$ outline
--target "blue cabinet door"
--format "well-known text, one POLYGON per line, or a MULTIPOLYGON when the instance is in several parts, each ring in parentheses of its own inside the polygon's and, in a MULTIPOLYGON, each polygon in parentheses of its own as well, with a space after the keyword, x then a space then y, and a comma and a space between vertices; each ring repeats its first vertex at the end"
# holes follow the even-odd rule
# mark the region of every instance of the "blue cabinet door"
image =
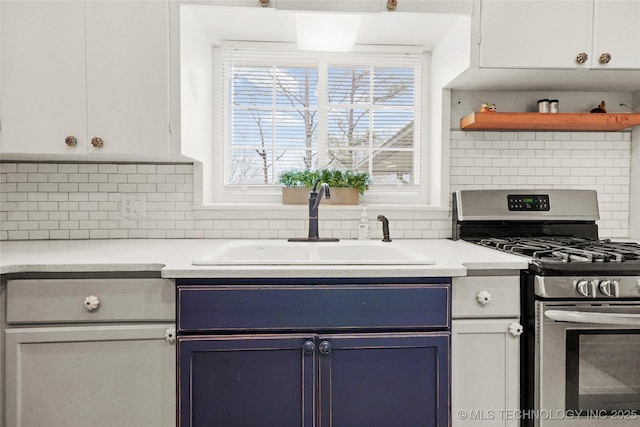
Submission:
POLYGON ((347 335, 323 335, 318 338, 319 370, 319 427, 449 427, 450 363, 450 337, 448 333, 424 333, 410 334, 396 333, 391 334, 347 335))
POLYGON ((178 370, 179 396, 178 427, 255 427, 292 426, 313 427, 315 381, 317 368, 312 335, 245 335, 241 336, 187 336, 178 338, 179 365, 178 370))
POLYGON ((290 426, 314 427, 449 427, 450 365, 450 335, 446 332, 415 333, 308 335, 281 335, 183 336, 178 338, 179 364, 179 427, 256 427, 290 426))

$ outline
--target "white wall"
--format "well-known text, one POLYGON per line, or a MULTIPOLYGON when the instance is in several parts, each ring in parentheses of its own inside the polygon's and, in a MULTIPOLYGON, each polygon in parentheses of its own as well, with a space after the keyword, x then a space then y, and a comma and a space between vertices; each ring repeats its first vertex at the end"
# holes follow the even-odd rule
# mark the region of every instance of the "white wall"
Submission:
POLYGON ((216 125, 213 112, 213 82, 211 77, 213 73, 213 51, 205 33, 194 16, 198 8, 179 7, 180 34, 180 88, 181 122, 180 127, 182 152, 186 155, 200 161, 195 168, 198 175, 196 194, 196 205, 211 202, 203 198, 212 194, 211 185, 213 181, 212 148, 213 132, 216 125))
POLYGON ((429 129, 429 174, 430 178, 429 203, 434 206, 447 207, 449 202, 449 138, 451 103, 451 91, 445 88, 453 78, 469 67, 470 55, 470 17, 461 17, 442 38, 432 52, 431 60, 429 95, 430 99, 429 108, 429 120, 427 129, 429 129))
MULTIPOLYGON (((631 133, 632 142, 631 147, 631 165, 630 188, 630 210, 629 233, 629 237, 640 240, 640 127, 635 127, 631 133)), ((635 110, 640 111, 640 91, 636 91, 633 95, 632 106, 635 110)))

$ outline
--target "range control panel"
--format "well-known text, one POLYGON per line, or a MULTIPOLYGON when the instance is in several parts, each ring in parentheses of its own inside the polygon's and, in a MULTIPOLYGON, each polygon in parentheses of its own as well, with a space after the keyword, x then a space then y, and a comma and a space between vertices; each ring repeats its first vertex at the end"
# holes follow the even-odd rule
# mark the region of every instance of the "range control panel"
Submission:
POLYGON ((549 195, 543 194, 537 194, 533 195, 507 195, 508 203, 508 211, 550 211, 549 195))

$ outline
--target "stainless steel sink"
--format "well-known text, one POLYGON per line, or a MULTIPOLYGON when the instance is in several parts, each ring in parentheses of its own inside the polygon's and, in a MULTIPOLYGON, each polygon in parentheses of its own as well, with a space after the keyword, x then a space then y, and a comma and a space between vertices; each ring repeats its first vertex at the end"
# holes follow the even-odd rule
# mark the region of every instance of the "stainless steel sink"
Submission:
POLYGON ((291 242, 276 240, 239 240, 226 243, 214 251, 192 262, 192 264, 204 266, 213 265, 427 265, 436 263, 422 254, 395 242, 348 240, 337 242, 291 242))

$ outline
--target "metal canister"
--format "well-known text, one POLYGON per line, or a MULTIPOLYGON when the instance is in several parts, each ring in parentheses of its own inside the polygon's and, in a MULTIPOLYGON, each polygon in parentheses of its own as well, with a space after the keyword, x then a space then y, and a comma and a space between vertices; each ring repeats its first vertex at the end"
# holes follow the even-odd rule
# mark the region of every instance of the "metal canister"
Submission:
POLYGON ((549 112, 552 113, 558 113, 559 111, 559 101, 556 99, 553 99, 549 100, 549 112))
POLYGON ((549 113, 550 109, 550 103, 549 99, 542 99, 537 101, 538 108, 538 112, 541 113, 549 113))

